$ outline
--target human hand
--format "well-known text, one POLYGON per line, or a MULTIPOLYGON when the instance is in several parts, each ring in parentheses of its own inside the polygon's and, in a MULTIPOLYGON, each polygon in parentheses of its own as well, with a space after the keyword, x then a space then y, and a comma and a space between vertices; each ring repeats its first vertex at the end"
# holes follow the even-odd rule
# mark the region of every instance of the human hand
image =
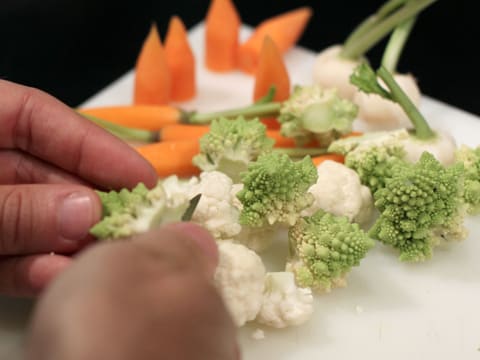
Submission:
POLYGON ((107 242, 89 247, 63 272, 51 284, 37 303, 27 340, 27 360, 58 359, 66 360, 87 359, 117 360, 148 359, 239 359, 239 354, 235 339, 235 328, 212 281, 218 258, 217 249, 213 239, 206 230, 192 223, 179 223, 165 226, 127 241, 107 242))
POLYGON ((41 91, 0 80, 0 293, 12 295, 33 295, 38 293, 51 278, 70 263, 69 255, 79 250, 91 240, 88 234, 89 228, 100 219, 102 205, 91 187, 102 189, 132 187, 141 181, 151 188, 156 182, 155 170, 126 144, 80 116, 67 106, 41 91))

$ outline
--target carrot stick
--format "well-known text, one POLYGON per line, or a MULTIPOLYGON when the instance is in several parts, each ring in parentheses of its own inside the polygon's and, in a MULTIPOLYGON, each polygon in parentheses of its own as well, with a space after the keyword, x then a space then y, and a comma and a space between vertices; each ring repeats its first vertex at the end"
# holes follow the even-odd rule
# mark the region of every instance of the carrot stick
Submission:
POLYGON ((178 16, 173 16, 170 20, 165 39, 165 53, 170 74, 171 88, 170 98, 174 101, 186 101, 192 99, 196 94, 195 62, 195 58, 188 39, 187 31, 183 22, 178 16))
MULTIPOLYGON (((183 141, 188 140, 197 141, 204 135, 209 132, 210 127, 207 125, 197 125, 179 124, 174 125, 169 125, 161 129, 160 132, 159 139, 162 141, 183 141)), ((294 139, 282 136, 279 130, 272 130, 268 129, 266 133, 268 137, 275 140, 274 146, 279 147, 295 147, 296 145, 294 139)))
POLYGON ((144 42, 136 62, 135 69, 134 100, 134 104, 162 105, 166 104, 170 101, 171 83, 165 52, 158 33, 156 25, 152 24, 148 35, 144 42))
POLYGON ((205 64, 208 69, 215 72, 227 72, 235 69, 238 49, 239 45, 239 35, 241 23, 240 17, 234 5, 232 0, 212 0, 208 9, 205 22, 205 64))
POLYGON ((275 43, 282 54, 294 46, 302 34, 312 14, 312 9, 309 7, 301 7, 267 19, 261 22, 254 30, 251 36, 245 42, 240 45, 238 53, 238 65, 241 70, 248 73, 253 74, 257 66, 263 42, 265 36, 270 36, 275 43))
POLYGON ((281 53, 276 45, 269 35, 266 35, 263 42, 260 54, 258 66, 255 73, 253 100, 256 101, 265 96, 273 85, 275 88, 275 93, 273 101, 284 101, 288 99, 290 95, 290 78, 281 53))
POLYGON ((85 108, 77 110, 82 114, 93 116, 119 125, 149 130, 158 130, 167 125, 174 124, 181 122, 185 114, 182 110, 168 105, 123 105, 118 106, 112 106, 85 108))
POLYGON ((328 154, 326 154, 318 156, 312 157, 312 160, 315 166, 317 166, 321 164, 323 162, 327 160, 335 161, 340 163, 344 163, 344 156, 340 154, 330 153, 328 154))
POLYGON ((345 138, 358 136, 362 136, 363 134, 363 132, 357 131, 353 131, 351 132, 346 134, 342 136, 341 137, 341 138, 345 138))
POLYGON ((187 177, 199 174, 200 169, 193 165, 192 160, 193 157, 200 152, 199 143, 198 141, 164 141, 137 147, 136 149, 154 168, 160 177, 166 177, 172 175, 176 175, 180 177, 187 177))

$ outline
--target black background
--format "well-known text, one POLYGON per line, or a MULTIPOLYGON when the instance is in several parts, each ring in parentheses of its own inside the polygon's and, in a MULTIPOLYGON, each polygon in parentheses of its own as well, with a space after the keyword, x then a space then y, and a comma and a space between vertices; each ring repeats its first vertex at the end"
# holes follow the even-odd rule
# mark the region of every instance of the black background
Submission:
MULTIPOLYGON (((203 20, 210 1, 176 0, 172 1, 78 0, 0 0, 0 77, 9 80, 43 89, 72 106, 77 105, 132 68, 141 45, 153 20, 157 23, 163 37, 170 15, 178 14, 189 28, 203 20)), ((412 72, 417 78, 423 93, 480 116, 479 88, 480 84, 478 47, 480 36, 477 15, 473 7, 474 2, 463 0, 439 0, 421 14, 411 34, 398 67, 400 72, 412 72)), ((300 42, 302 46, 318 51, 329 45, 342 42, 355 25, 382 4, 381 0, 354 1, 296 1, 290 0, 262 1, 236 0, 236 5, 244 23, 254 26, 263 19, 299 6, 308 5, 313 8, 314 14, 300 42)), ((368 53, 373 65, 378 65, 385 42, 382 42, 368 53)))

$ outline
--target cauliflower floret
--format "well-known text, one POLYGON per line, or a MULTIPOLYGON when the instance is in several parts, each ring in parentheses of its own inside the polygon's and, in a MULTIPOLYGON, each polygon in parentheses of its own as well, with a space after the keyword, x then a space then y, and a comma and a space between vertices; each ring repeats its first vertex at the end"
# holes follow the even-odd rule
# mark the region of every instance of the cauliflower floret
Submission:
POLYGON ((373 212, 373 199, 369 188, 361 184, 358 174, 353 170, 338 162, 327 160, 320 164, 317 168, 318 178, 316 183, 310 187, 309 191, 314 197, 314 202, 312 206, 302 212, 302 216, 309 216, 321 209, 332 214, 339 216, 346 216, 350 221, 364 224, 369 221, 373 212))
POLYGON ((264 295, 262 305, 257 317, 256 322, 277 328, 281 328, 300 325, 306 322, 310 318, 313 311, 313 297, 311 289, 307 288, 298 288, 295 283, 294 274, 290 272, 271 272, 266 275, 264 295))
POLYGON ((224 301, 235 323, 239 327, 243 326, 247 321, 254 320, 260 310, 262 305, 266 271, 263 263, 260 257, 253 251, 243 245, 224 240, 217 242, 219 253, 219 262, 215 273, 214 280, 216 286, 219 290, 224 301))

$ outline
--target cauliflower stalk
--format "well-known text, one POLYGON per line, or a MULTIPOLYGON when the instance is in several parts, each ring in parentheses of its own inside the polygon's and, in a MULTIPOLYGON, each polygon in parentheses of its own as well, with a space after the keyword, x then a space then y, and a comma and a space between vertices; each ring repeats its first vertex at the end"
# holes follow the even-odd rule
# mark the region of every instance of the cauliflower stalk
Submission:
POLYGON ((289 231, 289 244, 290 254, 286 269, 294 273, 298 285, 302 287, 309 287, 317 291, 327 292, 336 287, 345 285, 345 278, 353 266, 358 266, 370 248, 374 247, 374 241, 356 224, 350 223, 347 217, 336 216, 320 210, 311 216, 301 218, 289 231))
POLYGON ((405 162, 399 162, 392 167, 390 177, 386 179, 385 186, 374 193, 375 204, 381 214, 369 232, 370 236, 399 250, 401 261, 422 261, 431 258, 433 247, 443 241, 460 240, 465 239, 467 232, 463 225, 463 220, 466 210, 462 199, 463 179, 464 170, 462 163, 447 168, 443 166, 430 154, 425 152, 417 164, 412 164, 405 162))
POLYGON ((314 309, 313 304, 313 296, 310 288, 300 288, 296 285, 293 272, 268 272, 266 275, 264 293, 261 308, 256 318, 256 322, 276 328, 282 328, 301 325, 310 319, 314 309))
POLYGON ((254 251, 249 249, 243 245, 227 241, 218 241, 219 261, 214 277, 214 282, 219 291, 226 306, 233 319, 235 324, 239 327, 243 326, 246 322, 254 320, 262 307, 265 284, 266 269, 261 259, 254 251))
POLYGON ((337 94, 337 90, 332 88, 325 89, 317 85, 311 86, 297 86, 288 100, 283 103, 278 119, 281 124, 281 132, 283 136, 294 138, 298 144, 302 145, 308 143, 312 140, 316 140, 319 146, 326 146, 336 139, 352 130, 352 123, 356 116, 358 111, 357 106, 350 101, 342 98, 337 94))
POLYGON ((293 161, 287 154, 269 153, 260 156, 257 161, 250 164, 247 172, 242 174, 243 188, 236 194, 242 204, 242 208, 239 219, 240 224, 255 227, 260 227, 277 223, 292 226, 300 216, 301 211, 313 204, 313 195, 306 190, 317 181, 317 171, 309 156, 300 161, 293 161))
POLYGON ((321 163, 317 168, 318 179, 316 183, 310 187, 309 191, 314 197, 314 201, 313 205, 302 212, 302 216, 310 216, 318 210, 323 210, 337 216, 346 216, 351 222, 355 222, 361 225, 367 224, 370 220, 373 214, 373 198, 369 188, 361 184, 359 176, 355 171, 338 162, 328 160, 321 163))

